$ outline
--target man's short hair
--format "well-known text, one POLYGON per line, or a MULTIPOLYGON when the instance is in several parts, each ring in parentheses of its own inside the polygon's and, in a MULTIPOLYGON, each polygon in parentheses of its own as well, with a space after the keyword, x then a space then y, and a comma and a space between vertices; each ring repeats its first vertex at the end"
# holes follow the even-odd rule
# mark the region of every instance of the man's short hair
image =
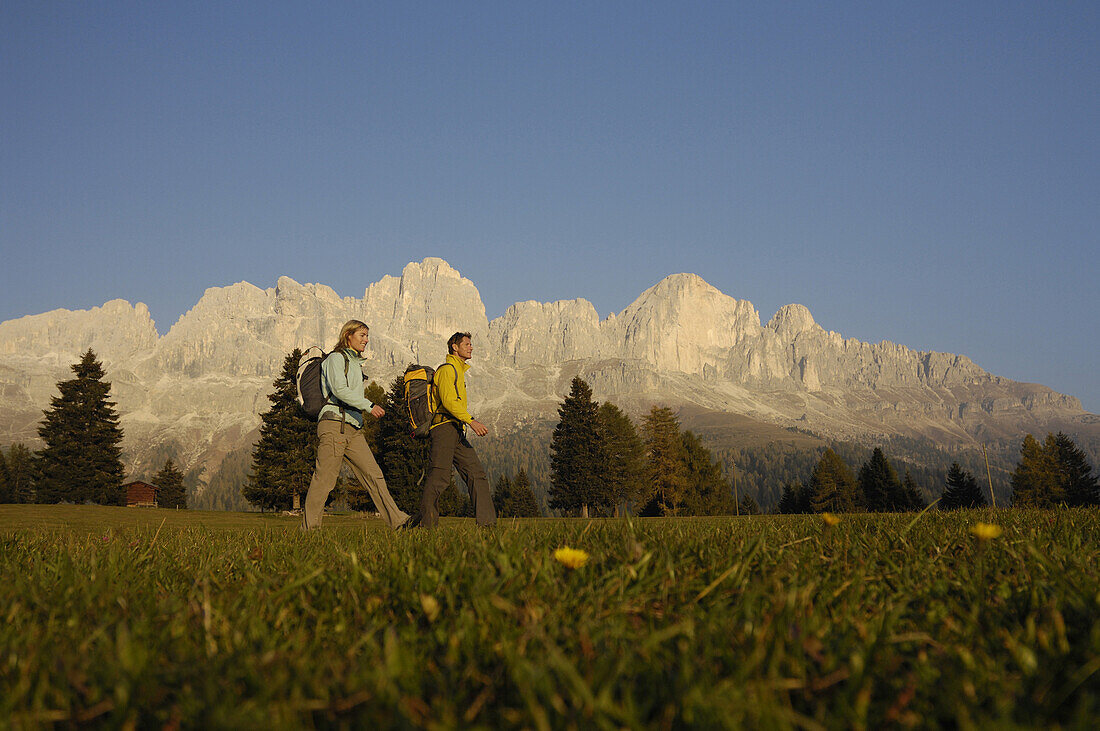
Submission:
POLYGON ((447 340, 448 354, 454 354, 454 346, 458 344, 463 338, 470 338, 472 341, 472 336, 470 332, 456 332, 447 340))

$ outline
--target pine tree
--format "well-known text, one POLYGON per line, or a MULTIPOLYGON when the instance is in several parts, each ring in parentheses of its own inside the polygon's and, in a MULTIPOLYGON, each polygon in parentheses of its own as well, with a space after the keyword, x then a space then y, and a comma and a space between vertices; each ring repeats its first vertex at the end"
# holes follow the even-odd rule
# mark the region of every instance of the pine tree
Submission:
POLYGON ((1100 490, 1097 476, 1092 474, 1092 468, 1085 455, 1066 434, 1059 432, 1054 438, 1053 445, 1054 457, 1059 469, 1061 487, 1067 504, 1071 506, 1091 506, 1100 505, 1100 490))
POLYGON ((157 507, 187 509, 187 497, 183 482, 183 475, 170 457, 165 462, 164 466, 153 479, 153 483, 157 488, 157 507))
POLYGON ((1012 504, 1018 507, 1053 507, 1065 503, 1066 499, 1060 479, 1059 470, 1054 452, 1056 448, 1053 435, 1048 435, 1046 447, 1042 445, 1029 433, 1024 439, 1021 449, 1021 457, 1011 478, 1013 491, 1012 504))
POLYGON ((560 420, 553 433, 550 444, 551 458, 551 484, 549 492, 549 505, 553 509, 569 513, 577 512, 587 518, 590 509, 609 508, 613 501, 604 479, 607 468, 607 458, 600 441, 597 416, 598 406, 592 399, 592 390, 583 379, 574 376, 569 394, 558 409, 560 420))
POLYGON ((317 443, 316 424, 305 415, 297 400, 296 372, 302 352, 295 348, 285 359, 281 373, 273 383, 274 390, 268 397, 272 407, 261 416, 260 436, 252 452, 252 470, 241 493, 250 503, 264 510, 291 509, 295 494, 302 502, 308 489, 315 464, 317 443))
POLYGON ((688 475, 685 466, 684 444, 680 434, 679 421, 670 408, 654 406, 643 422, 643 437, 646 448, 647 462, 647 476, 650 486, 650 497, 642 513, 648 515, 675 515, 680 509, 688 488, 688 475))
POLYGON ((640 507, 644 481, 644 448, 633 423, 630 418, 611 402, 605 402, 600 405, 597 413, 598 429, 598 438, 602 444, 607 460, 604 480, 616 514, 640 507))
POLYGON ((378 423, 378 439, 379 449, 375 452, 379 465, 385 476, 388 488, 398 507, 411 515, 418 511, 422 492, 423 481, 428 464, 430 447, 430 439, 418 439, 412 436, 406 415, 403 410, 404 398, 404 382, 402 376, 398 376, 391 383, 385 402, 386 413, 378 423))
POLYGON ((813 471, 809 486, 812 507, 814 512, 852 512, 861 507, 856 480, 850 469, 844 462, 831 448, 827 448, 813 471))
POLYGON ((80 504, 87 502, 112 505, 122 504, 124 497, 122 486, 124 468, 121 459, 121 443, 123 436, 114 402, 108 401, 111 384, 103 380, 105 373, 94 352, 90 348, 72 368, 76 378, 58 383, 60 395, 52 398, 50 408, 44 412, 44 421, 37 431, 46 444, 39 457, 38 498, 40 502, 55 503, 64 501, 80 504))
POLYGON ((961 469, 957 462, 953 462, 946 476, 945 487, 939 505, 944 510, 984 507, 986 503, 984 496, 978 486, 975 478, 972 474, 961 469))
POLYGON ((876 447, 868 461, 864 463, 860 469, 858 481, 866 509, 873 512, 908 510, 907 500, 897 474, 881 448, 876 447))
POLYGON ((692 431, 686 431, 682 433, 684 467, 687 479, 687 488, 684 496, 682 514, 689 515, 731 515, 737 513, 737 506, 734 501, 730 483, 722 474, 721 465, 713 459, 712 454, 692 431))

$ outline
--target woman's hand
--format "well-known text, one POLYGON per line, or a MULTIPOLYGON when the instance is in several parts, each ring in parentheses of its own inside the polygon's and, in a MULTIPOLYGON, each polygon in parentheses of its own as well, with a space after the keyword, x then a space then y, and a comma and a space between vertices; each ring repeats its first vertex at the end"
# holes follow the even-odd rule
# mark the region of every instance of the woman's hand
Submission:
POLYGON ((370 413, 377 419, 383 418, 385 411, 380 405, 374 405, 370 413))

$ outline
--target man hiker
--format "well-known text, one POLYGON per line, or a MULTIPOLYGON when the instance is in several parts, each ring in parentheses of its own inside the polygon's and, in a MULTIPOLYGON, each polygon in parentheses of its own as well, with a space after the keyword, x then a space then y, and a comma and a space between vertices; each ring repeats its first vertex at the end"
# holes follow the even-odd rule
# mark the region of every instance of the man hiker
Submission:
POLYGON ((438 500, 451 480, 452 464, 468 487, 477 524, 483 527, 495 524, 496 516, 485 471, 465 432, 467 426, 480 438, 488 433, 487 427, 471 416, 468 405, 465 376, 473 350, 470 332, 458 332, 449 337, 447 360, 435 370, 434 381, 440 406, 432 421, 429 434, 431 442, 428 472, 418 514, 409 520, 408 524, 432 528, 439 523, 438 500))

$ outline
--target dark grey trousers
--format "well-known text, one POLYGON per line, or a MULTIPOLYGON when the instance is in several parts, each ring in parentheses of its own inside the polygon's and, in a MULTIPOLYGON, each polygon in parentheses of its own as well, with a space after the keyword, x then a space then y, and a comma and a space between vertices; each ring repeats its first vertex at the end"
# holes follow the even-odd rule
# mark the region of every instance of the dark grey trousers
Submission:
POLYGON ((476 453, 458 424, 451 422, 434 427, 431 431, 430 467, 420 505, 420 525, 427 528, 435 527, 439 522, 438 503, 439 497, 450 481, 452 464, 468 487, 477 524, 485 527, 495 523, 496 517, 486 473, 476 453))

